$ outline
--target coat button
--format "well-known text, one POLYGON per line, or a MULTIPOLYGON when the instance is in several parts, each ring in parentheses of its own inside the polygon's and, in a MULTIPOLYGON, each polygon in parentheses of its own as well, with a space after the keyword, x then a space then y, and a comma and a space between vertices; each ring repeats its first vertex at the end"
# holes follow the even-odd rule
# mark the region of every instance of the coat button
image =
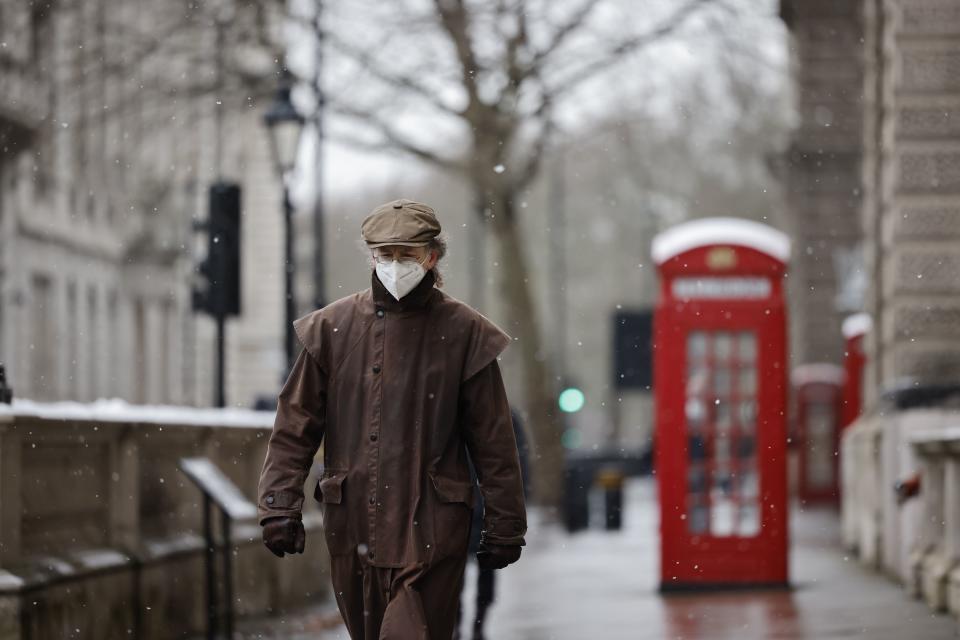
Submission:
POLYGON ((374 505, 376 500, 374 496, 370 496, 369 499, 369 504, 374 505))
POLYGON ((375 433, 371 433, 370 436, 369 435, 371 441, 376 442, 378 438, 378 435, 375 433))
POLYGON ((372 369, 373 373, 380 373, 381 369, 382 368, 378 365, 374 365, 372 369))
POLYGON ((379 318, 383 318, 385 314, 385 313, 382 309, 378 309, 376 312, 376 314, 379 318))
POLYGON ((274 496, 272 495, 268 496, 267 495, 266 500, 267 504, 273 504, 274 502, 274 496))

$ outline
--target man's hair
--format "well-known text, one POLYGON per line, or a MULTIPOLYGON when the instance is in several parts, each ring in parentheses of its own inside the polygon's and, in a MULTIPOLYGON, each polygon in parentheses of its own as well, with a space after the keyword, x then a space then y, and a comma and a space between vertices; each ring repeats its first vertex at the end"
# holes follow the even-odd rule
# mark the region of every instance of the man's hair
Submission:
POLYGON ((446 234, 441 232, 440 234, 431 239, 426 248, 429 252, 437 252, 437 262, 432 270, 434 274, 437 287, 442 287, 444 283, 442 274, 440 268, 440 263, 447 253, 447 238, 446 234))

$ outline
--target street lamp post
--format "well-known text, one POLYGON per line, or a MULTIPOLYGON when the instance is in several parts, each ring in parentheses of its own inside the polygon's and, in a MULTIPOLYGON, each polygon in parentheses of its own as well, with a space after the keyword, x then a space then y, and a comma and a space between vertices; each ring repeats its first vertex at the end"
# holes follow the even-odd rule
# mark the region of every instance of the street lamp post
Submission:
POLYGON ((291 370, 294 360, 294 331, 293 327, 296 311, 294 287, 293 216, 293 208, 290 196, 290 176, 295 164, 304 118, 296 109, 291 100, 292 76, 288 70, 284 68, 281 73, 281 80, 273 101, 264 116, 264 120, 270 134, 270 146, 275 169, 281 181, 283 190, 283 212, 285 228, 285 328, 284 335, 287 372, 291 370))
POLYGON ((322 85, 323 59, 323 0, 315 0, 314 29, 316 53, 313 86, 316 103, 313 119, 316 147, 314 169, 314 242, 313 263, 314 297, 313 308, 320 309, 326 304, 325 276, 323 194, 323 165, 324 115, 325 97, 322 85))

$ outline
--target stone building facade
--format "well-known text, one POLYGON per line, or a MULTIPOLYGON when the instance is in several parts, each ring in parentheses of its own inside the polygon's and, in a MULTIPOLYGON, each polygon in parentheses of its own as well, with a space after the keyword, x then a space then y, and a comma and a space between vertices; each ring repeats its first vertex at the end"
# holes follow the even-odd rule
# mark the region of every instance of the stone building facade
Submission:
MULTIPOLYGON (((837 14, 844 14, 847 25, 859 25, 861 44, 849 47, 849 59, 821 69, 815 61, 838 46, 832 37, 808 41, 816 53, 800 59, 799 104, 820 102, 820 84, 810 78, 845 67, 861 69, 859 175, 851 175, 839 168, 828 177, 858 191, 863 270, 867 284, 862 308, 873 318, 873 328, 866 336, 867 366, 863 382, 864 414, 843 432, 841 449, 843 541, 862 561, 901 582, 912 595, 921 597, 934 609, 960 615, 960 436, 958 417, 960 402, 960 5, 954 0, 849 0, 845 2, 783 2, 783 13, 795 33, 827 32, 837 14), (901 489, 916 481, 920 497, 910 499, 901 489)), ((810 315, 820 311, 801 297, 797 316, 800 326, 812 326, 810 315)), ((827 224, 793 206, 796 227, 827 224)), ((819 145, 808 128, 797 130, 797 145, 819 145)), ((827 203, 816 213, 829 216, 827 203)), ((805 358, 812 352, 802 346, 801 353, 805 358)), ((840 324, 831 318, 831 331, 840 324)))
POLYGON ((817 362, 839 363, 843 355, 843 340, 840 328, 844 316, 861 309, 867 276, 862 266, 862 229, 860 214, 863 200, 861 178, 863 123, 863 19, 858 2, 827 0, 783 0, 780 11, 790 31, 790 46, 796 86, 797 126, 784 162, 784 181, 789 227, 795 244, 788 282, 791 306, 791 342, 794 364, 817 362))
POLYGON ((960 381, 960 277, 960 20, 960 6, 949 0, 849 0, 845 2, 784 0, 781 13, 791 29, 797 67, 797 102, 801 118, 788 157, 788 202, 798 250, 793 273, 795 356, 799 361, 838 360, 842 355, 840 325, 844 314, 862 309, 873 316, 875 329, 868 338, 870 361, 865 387, 868 405, 882 389, 905 385, 939 384, 960 381))
POLYGON ((227 323, 227 403, 248 405, 259 396, 275 395, 283 372, 282 230, 278 181, 273 172, 261 117, 273 89, 274 55, 256 40, 263 20, 254 3, 222 4, 221 29, 210 9, 175 3, 60 0, 49 4, 0 0, 0 175, 0 356, 17 396, 46 400, 90 401, 100 397, 117 397, 140 403, 211 404, 213 396, 213 323, 191 310, 191 285, 201 246, 191 220, 206 217, 208 185, 218 177, 239 182, 243 189, 244 315, 227 323))
POLYGON ((864 184, 866 195, 863 213, 867 242, 867 268, 873 283, 867 310, 876 318, 870 344, 872 363, 867 389, 909 385, 960 384, 960 5, 949 0, 865 1, 865 88, 864 184))

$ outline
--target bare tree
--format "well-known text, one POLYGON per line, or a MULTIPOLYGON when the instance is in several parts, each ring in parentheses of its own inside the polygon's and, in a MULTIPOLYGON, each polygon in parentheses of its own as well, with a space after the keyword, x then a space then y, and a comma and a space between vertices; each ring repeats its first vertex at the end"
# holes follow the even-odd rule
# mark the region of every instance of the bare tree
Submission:
POLYGON ((476 195, 478 213, 498 241, 503 278, 500 284, 508 312, 508 330, 521 350, 528 416, 533 435, 535 487, 540 503, 556 507, 561 498, 563 451, 560 439, 562 424, 555 407, 557 378, 547 359, 520 227, 520 195, 531 185, 558 130, 558 105, 626 56, 667 37, 684 27, 706 5, 719 4, 721 0, 680 0, 658 4, 660 19, 647 6, 643 28, 624 26, 636 23, 637 9, 606 0, 551 2, 544 0, 409 0, 393 3, 359 1, 329 5, 323 37, 335 62, 325 101, 335 113, 354 122, 356 127, 340 132, 339 139, 370 150, 398 150, 426 162, 456 172, 468 181, 476 195), (411 116, 429 121, 430 136, 422 136, 405 121, 411 116))

